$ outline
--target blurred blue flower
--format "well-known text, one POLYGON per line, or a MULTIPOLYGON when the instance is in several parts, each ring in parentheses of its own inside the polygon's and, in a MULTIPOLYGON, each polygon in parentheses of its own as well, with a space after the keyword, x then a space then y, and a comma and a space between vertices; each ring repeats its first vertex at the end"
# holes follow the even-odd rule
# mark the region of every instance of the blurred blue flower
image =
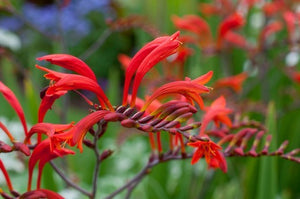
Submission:
POLYGON ((15 31, 19 30, 22 26, 23 25, 21 21, 15 18, 11 17, 2 17, 2 19, 0 21, 0 27, 6 30, 9 30, 14 32, 15 31))
MULTIPOLYGON (((110 0, 72 0, 70 4, 63 8, 59 8, 55 5, 49 5, 41 7, 30 3, 25 3, 21 11, 24 17, 24 19, 31 23, 42 31, 52 34, 59 34, 59 27, 61 27, 63 33, 73 38, 78 38, 86 36, 91 31, 92 25, 88 20, 86 16, 91 12, 98 12, 104 14, 110 12, 109 8, 110 0)), ((12 31, 16 31, 22 27, 22 22, 16 18, 12 17, 8 17, 0 19, 0 25, 4 28, 12 31)))

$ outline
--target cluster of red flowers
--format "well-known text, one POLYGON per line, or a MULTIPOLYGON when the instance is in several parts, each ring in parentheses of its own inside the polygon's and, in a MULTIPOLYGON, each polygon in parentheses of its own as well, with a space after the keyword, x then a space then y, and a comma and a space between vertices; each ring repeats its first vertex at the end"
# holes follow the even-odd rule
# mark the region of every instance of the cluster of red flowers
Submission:
MULTIPOLYGON (((77 145, 81 152, 83 151, 82 143, 85 136, 89 129, 100 121, 121 121, 121 124, 126 127, 137 127, 132 124, 132 119, 124 118, 125 112, 121 118, 119 114, 121 107, 126 108, 135 108, 139 111, 140 117, 146 118, 148 116, 159 118, 166 124, 155 125, 151 124, 152 127, 164 126, 168 123, 170 127, 175 125, 178 129, 182 123, 192 116, 196 111, 194 101, 198 104, 200 108, 208 112, 205 118, 201 134, 204 134, 205 127, 211 120, 224 122, 228 125, 232 124, 227 116, 231 111, 225 108, 225 98, 218 99, 211 108, 205 108, 200 94, 210 92, 210 89, 203 85, 208 82, 212 76, 212 71, 194 80, 189 79, 176 81, 163 85, 144 101, 136 97, 140 83, 147 72, 160 61, 177 52, 181 42, 178 40, 179 32, 169 36, 160 37, 145 45, 131 60, 126 70, 123 99, 122 106, 115 108, 110 102, 97 82, 96 77, 92 70, 84 62, 77 58, 70 55, 62 54, 57 54, 49 55, 38 58, 39 61, 44 60, 72 71, 78 74, 63 73, 55 71, 36 65, 37 68, 46 72, 45 77, 50 80, 50 84, 42 94, 42 100, 39 108, 38 117, 38 122, 28 132, 23 110, 13 92, 1 82, 0 87, 1 92, 17 113, 23 125, 26 138, 25 137, 24 144, 31 144, 32 136, 38 133, 38 138, 32 153, 30 154, 28 170, 29 174, 28 185, 28 192, 23 195, 30 194, 34 167, 38 163, 37 189, 47 195, 53 193, 40 188, 42 172, 44 165, 52 159, 75 153, 75 152, 65 147, 67 143, 71 147, 77 145), (99 106, 82 95, 88 104, 93 107, 97 107, 93 112, 85 117, 75 124, 72 122, 69 124, 59 124, 45 123, 44 118, 47 112, 56 100, 71 90, 88 90, 94 93, 98 100, 99 106), (170 96, 175 96, 175 102, 174 100, 164 104, 157 101, 170 96), (128 93, 131 81, 133 82, 131 95, 128 93), (42 134, 46 134, 46 139, 42 139, 42 134), (175 121, 174 125, 169 124, 175 121), (222 111, 218 113, 215 111, 222 111)), ((221 147, 211 141, 199 141, 201 140, 187 144, 197 148, 195 155, 192 161, 193 164, 204 154, 207 161, 211 167, 215 168, 219 167, 226 173, 226 162, 220 151, 221 147)), ((11 191, 13 190, 9 177, 2 162, 0 165, 2 171, 5 175, 8 186, 11 191)), ((178 140, 184 150, 184 143, 182 135, 178 132, 176 132, 174 139, 178 140)), ((148 132, 153 143, 153 133, 161 134, 154 130, 150 131, 146 129, 146 125, 138 127, 143 130, 148 132)), ((15 139, 1 122, 0 128, 2 128, 11 140, 15 144, 15 139)), ((161 145, 160 141, 158 136, 158 145, 161 145)), ((158 151, 162 151, 161 146, 158 151)))
MULTIPOLYGON (((122 106, 113 106, 96 80, 96 76, 89 66, 81 60, 73 56, 65 54, 51 54, 36 59, 40 61, 46 61, 69 70, 75 73, 61 73, 36 64, 37 68, 47 73, 43 76, 51 82, 41 94, 41 101, 38 112, 38 122, 28 130, 22 108, 13 92, 0 81, 0 92, 16 112, 24 128, 25 138, 23 142, 17 142, 6 127, 0 121, 0 127, 9 138, 13 146, 0 141, 0 152, 20 151, 29 156, 28 169, 28 191, 21 195, 15 192, 4 164, 0 158, 0 167, 11 193, 22 198, 38 197, 61 198, 58 194, 46 189, 41 189, 41 179, 44 165, 53 159, 67 155, 76 154, 69 148, 77 146, 82 153, 85 136, 94 125, 112 122, 119 122, 123 127, 139 129, 148 133, 153 155, 163 151, 160 135, 162 131, 167 132, 170 136, 170 149, 180 148, 182 157, 186 157, 186 145, 197 149, 193 152, 191 163, 195 164, 204 156, 209 168, 220 168, 223 172, 227 172, 227 167, 225 156, 234 155, 249 155, 253 156, 264 155, 278 155, 299 162, 299 159, 292 157, 300 151, 284 154, 283 150, 288 143, 284 143, 275 153, 268 153, 269 136, 266 146, 262 152, 256 154, 256 148, 260 138, 264 135, 264 129, 252 128, 245 128, 235 134, 229 134, 230 128, 240 128, 234 125, 229 115, 234 111, 226 106, 226 101, 223 95, 213 101, 210 106, 206 106, 201 95, 209 93, 213 89, 204 85, 209 82, 213 75, 212 70, 195 79, 183 78, 181 73, 175 81, 164 84, 154 89, 150 96, 145 97, 145 100, 138 98, 138 90, 145 75, 158 63, 168 58, 172 58, 168 63, 177 64, 181 67, 188 56, 193 52, 181 43, 195 43, 204 49, 211 49, 215 52, 221 51, 229 43, 245 49, 249 49, 249 45, 245 38, 235 31, 245 24, 243 14, 228 1, 227 10, 234 10, 233 14, 228 15, 218 27, 217 38, 213 39, 211 31, 205 20, 198 16, 190 15, 180 18, 174 15, 173 20, 176 27, 183 30, 187 30, 193 33, 192 37, 188 36, 180 38, 179 31, 172 35, 159 37, 148 43, 132 58, 120 56, 121 61, 126 71, 122 101, 122 106), (57 99, 71 91, 76 91, 91 107, 93 111, 76 123, 72 121, 68 124, 54 124, 44 122, 45 116, 57 99), (93 102, 77 90, 88 90, 96 95, 98 102, 93 102), (33 170, 38 163, 37 187, 32 191, 33 170), (255 141, 249 153, 244 152, 249 139, 256 135, 255 141), (200 109, 203 113, 201 121, 194 121, 193 116, 200 109), (201 127, 199 132, 195 135, 186 131, 201 127), (215 122, 216 132, 209 128, 211 122, 215 122), (221 147, 224 143, 228 143, 228 147, 223 152, 221 147), (215 143, 211 136, 218 138, 219 142, 215 143), (37 135, 36 141, 32 138, 37 135)), ((264 8, 266 14, 271 15, 278 11, 282 12, 288 28, 290 40, 292 39, 295 15, 281 6, 282 1, 274 1, 274 3, 266 4, 264 8)), ((246 72, 236 75, 217 80, 214 84, 214 88, 221 88, 228 87, 237 92, 241 91, 243 82, 247 77, 246 72)), ((265 27, 260 36, 258 47, 255 51, 262 49, 265 38, 281 29, 282 23, 274 22, 265 27)), ((202 3, 201 8, 204 14, 209 15, 218 13, 222 10, 217 6, 212 6, 202 3)), ((240 1, 240 5, 251 7, 256 1, 240 1)), ((4 197, 8 197, 4 191, 0 188, 0 194, 4 197)), ((295 74, 295 79, 300 79, 295 74)))

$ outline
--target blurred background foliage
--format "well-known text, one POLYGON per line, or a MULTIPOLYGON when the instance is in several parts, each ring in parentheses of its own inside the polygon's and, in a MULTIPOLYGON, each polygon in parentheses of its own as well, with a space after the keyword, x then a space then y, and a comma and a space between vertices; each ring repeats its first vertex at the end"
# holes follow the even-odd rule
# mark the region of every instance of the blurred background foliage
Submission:
MULTIPOLYGON (((16 0, 6 1, 0 0, 0 79, 14 91, 23 106, 28 121, 31 125, 37 122, 37 112, 40 100, 39 91, 48 83, 43 77, 43 73, 35 68, 36 57, 54 53, 68 53, 83 59, 95 72, 99 81, 112 103, 116 105, 121 101, 124 72, 117 58, 120 53, 132 56, 147 42, 157 36, 174 33, 176 29, 171 20, 172 15, 183 16, 187 14, 203 15, 200 10, 199 3, 209 3, 213 1, 187 0, 71 0, 69 6, 60 1, 43 0, 16 0)), ((194 52, 184 65, 185 76, 195 78, 210 70, 214 71, 213 82, 222 77, 233 75, 246 71, 250 74, 243 87, 243 91, 233 96, 237 104, 228 103, 240 116, 259 121, 265 125, 273 136, 273 144, 278 147, 280 143, 286 139, 290 141, 289 149, 298 148, 300 141, 300 105, 299 101, 300 85, 295 82, 285 73, 292 59, 292 67, 299 70, 299 47, 291 48, 285 44, 279 44, 260 52, 260 62, 252 63, 245 51, 235 47, 228 48, 221 53, 209 56, 196 46, 191 46, 194 52)), ((191 198, 209 199, 249 198, 276 198, 289 199, 300 198, 300 168, 296 163, 274 157, 252 158, 227 158, 229 171, 225 174, 220 171, 207 170, 204 160, 192 167, 189 160, 168 162, 157 166, 151 172, 134 191, 132 198, 176 198, 180 199, 191 198)), ((103 163, 100 174, 99 197, 103 197, 121 186, 142 168, 151 152, 146 135, 122 128, 115 124, 109 126, 108 131, 99 146, 102 149, 111 149, 115 151, 113 156, 103 163)), ((65 98, 58 100, 46 117, 46 121, 55 123, 77 121, 88 113, 88 108, 78 96, 72 94, 65 98)), ((68 157, 62 161, 57 161, 71 177, 73 181, 84 187, 88 187, 93 174, 93 152, 86 149, 83 153, 68 157)), ((246 25, 239 31, 254 45, 266 21, 259 3, 250 9, 246 17, 246 25)), ((70 191, 48 165, 43 175, 43 187, 60 192, 68 198, 83 198, 79 193, 70 191)), ((17 164, 15 158, 1 153, 1 157, 7 166, 17 190, 25 190, 27 178, 24 165, 17 164)), ((0 115, 14 134, 21 134, 15 114, 1 96, 0 101, 0 115)), ((212 29, 212 33, 216 36, 218 24, 223 20, 222 16, 205 17, 212 29)), ((270 39, 280 41, 286 39, 287 33, 284 28, 270 39)), ((55 66, 48 66, 52 69, 62 70, 55 66)), ((1 188, 4 182, 1 175, 1 188)))

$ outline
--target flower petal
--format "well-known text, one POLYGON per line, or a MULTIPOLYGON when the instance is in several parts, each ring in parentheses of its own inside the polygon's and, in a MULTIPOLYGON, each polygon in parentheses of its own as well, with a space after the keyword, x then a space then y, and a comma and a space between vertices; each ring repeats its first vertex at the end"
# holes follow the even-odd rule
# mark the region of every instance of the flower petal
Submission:
MULTIPOLYGON (((165 41, 170 40, 171 37, 169 36, 162 36, 164 37, 159 37, 152 41, 148 43, 136 53, 136 55, 132 58, 130 63, 126 70, 124 86, 123 93, 123 100, 122 102, 123 106, 127 105, 127 101, 129 88, 132 78, 139 67, 146 57, 155 49, 159 46, 163 44, 165 41)), ((180 33, 176 33, 172 35, 176 35, 175 36, 180 33)), ((151 63, 154 65, 157 63, 151 63)), ((161 60, 157 61, 158 62, 161 60)))
POLYGON ((50 146, 50 139, 46 139, 39 143, 33 151, 28 164, 28 176, 29 174, 28 181, 28 186, 27 190, 29 191, 31 190, 32 178, 34 166, 35 166, 38 161, 39 163, 38 168, 39 166, 38 175, 37 186, 38 190, 40 187, 41 177, 43 168, 46 163, 55 158, 70 154, 76 154, 73 151, 65 148, 60 148, 62 149, 58 150, 51 151, 50 146))
POLYGON ((35 199, 39 198, 56 199, 65 199, 62 196, 57 193, 54 192, 50 190, 44 189, 36 189, 38 190, 29 191, 25 193, 20 196, 20 199, 35 199))
POLYGON ((113 111, 114 110, 108 99, 105 94, 101 87, 99 86, 97 82, 87 77, 79 75, 73 74, 68 74, 52 86, 49 87, 46 93, 46 95, 50 95, 48 96, 54 95, 61 91, 75 90, 79 89, 88 90, 96 94, 97 97, 100 103, 103 108, 107 108, 113 111))
POLYGON ((218 48, 222 47, 222 43, 225 36, 227 32, 233 29, 239 28, 240 27, 244 24, 244 20, 241 14, 240 14, 236 12, 224 19, 222 22, 219 26, 218 31, 217 42, 217 46, 218 48))
POLYGON ((9 190, 13 190, 13 188, 10 178, 6 169, 1 159, 0 160, 0 170, 1 170, 3 174, 7 185, 9 189, 9 190))
POLYGON ((71 55, 65 54, 50 54, 52 55, 48 55, 41 57, 37 58, 38 62, 39 61, 45 60, 51 63, 73 71, 83 76, 89 77, 95 81, 97 81, 96 77, 94 73, 88 65, 78 58, 71 55))
POLYGON ((24 129, 24 130, 26 136, 28 132, 27 127, 27 126, 24 113, 22 108, 18 100, 12 91, 5 85, 0 81, 0 91, 3 95, 4 97, 12 107, 15 111, 20 119, 24 129))
POLYGON ((70 139, 70 145, 73 146, 77 144, 81 152, 82 152, 82 142, 84 137, 89 129, 98 122, 102 119, 104 118, 104 116, 112 112, 105 110, 98 110, 100 111, 96 111, 88 115, 79 121, 73 128, 68 131, 64 133, 58 134, 53 137, 64 140, 69 139, 70 139))
POLYGON ((153 100, 163 97, 179 94, 185 96, 186 98, 190 98, 197 102, 201 109, 202 107, 203 109, 203 101, 199 94, 209 92, 210 90, 201 83, 208 81, 207 80, 211 78, 209 76, 213 74, 210 72, 204 76, 200 76, 204 78, 202 78, 193 80, 186 79, 188 80, 182 81, 176 81, 169 83, 166 84, 162 86, 156 90, 154 92, 146 101, 144 107, 143 105, 142 111, 146 110, 147 107, 151 104, 153 100))
POLYGON ((163 42, 156 48, 147 55, 141 63, 137 70, 133 85, 132 96, 130 104, 132 108, 134 106, 137 95, 138 88, 142 80, 142 79, 149 70, 155 65, 159 62, 172 54, 174 54, 178 48, 180 44, 181 43, 177 40, 179 36, 179 32, 176 32, 168 38, 163 42))

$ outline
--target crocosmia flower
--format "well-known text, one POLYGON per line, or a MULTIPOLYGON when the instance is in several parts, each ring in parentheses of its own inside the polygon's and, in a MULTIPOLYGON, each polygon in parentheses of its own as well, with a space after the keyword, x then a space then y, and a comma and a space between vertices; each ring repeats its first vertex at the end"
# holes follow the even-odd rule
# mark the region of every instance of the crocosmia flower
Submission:
POLYGON ((188 147, 189 146, 196 148, 196 151, 195 151, 191 161, 191 164, 195 164, 197 162, 204 156, 209 168, 220 168, 223 172, 227 172, 227 164, 223 155, 220 151, 221 149, 221 147, 215 143, 209 140, 207 141, 200 141, 192 142, 188 143, 188 147))

